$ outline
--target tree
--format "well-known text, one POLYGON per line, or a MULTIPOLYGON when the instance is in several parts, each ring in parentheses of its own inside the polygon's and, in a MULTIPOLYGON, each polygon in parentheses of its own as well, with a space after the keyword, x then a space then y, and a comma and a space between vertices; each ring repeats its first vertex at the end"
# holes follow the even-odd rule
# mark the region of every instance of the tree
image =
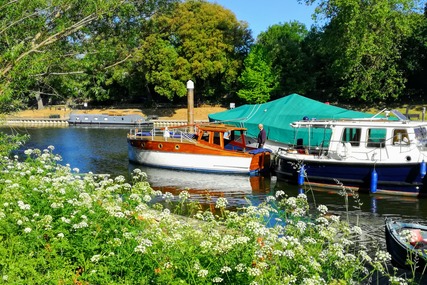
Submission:
POLYGON ((86 97, 94 94, 103 98, 102 92, 106 92, 104 87, 108 77, 108 70, 114 75, 114 68, 131 57, 131 52, 137 42, 135 36, 126 38, 137 29, 141 35, 141 30, 152 15, 168 7, 178 0, 159 0, 137 1, 111 0, 107 1, 89 0, 55 0, 51 1, 43 0, 11 0, 0 3, 0 59, 0 109, 7 110, 12 106, 17 107, 29 101, 29 94, 53 94, 61 97, 62 92, 80 97, 83 91, 86 97))
POLYGON ((218 101, 219 94, 231 93, 237 84, 237 79, 242 68, 244 58, 247 54, 252 39, 246 23, 238 22, 233 14, 219 5, 204 1, 190 0, 180 4, 170 13, 157 16, 153 18, 152 25, 155 29, 151 35, 141 40, 141 45, 134 59, 138 72, 145 75, 145 79, 155 92, 170 99, 186 95, 186 83, 190 78, 195 82, 197 91, 205 101, 218 101))
POLYGON ((426 101, 425 96, 427 93, 427 83, 425 79, 427 76, 427 2, 426 5, 424 14, 415 14, 411 16, 412 25, 412 33, 406 39, 404 43, 403 48, 401 65, 405 78, 407 78, 407 82, 404 94, 405 95, 402 99, 407 103, 418 103, 426 101))
POLYGON ((252 47, 249 55, 245 62, 245 69, 240 79, 242 87, 238 94, 249 102, 261 103, 273 98, 281 97, 288 94, 293 93, 306 94, 312 85, 311 75, 307 73, 310 61, 304 49, 304 41, 308 34, 307 28, 303 24, 294 21, 289 23, 273 25, 259 35, 256 43, 252 47))
POLYGON ((276 77, 271 68, 271 62, 265 59, 265 55, 266 53, 260 45, 255 45, 247 57, 244 62, 245 69, 244 70, 239 78, 239 82, 242 87, 238 92, 238 97, 245 99, 249 103, 266 103, 270 98, 271 92, 277 88, 278 82, 276 77))
POLYGON ((305 25, 295 21, 283 24, 277 24, 269 27, 267 31, 260 34, 256 44, 262 46, 266 53, 266 57, 270 64, 274 73, 279 81, 278 81, 273 93, 273 97, 280 97, 292 93, 306 94, 309 79, 307 80, 309 76, 306 71, 306 66, 307 58, 303 49, 303 42, 308 34, 305 25))
MULTIPOLYGON (((371 1, 349 0, 321 0, 317 8, 317 13, 329 21, 325 26, 320 49, 324 52, 324 56, 331 58, 331 65, 328 70, 328 76, 333 83, 338 94, 342 99, 374 102, 389 100, 396 98, 402 94, 406 81, 399 65, 402 53, 402 44, 411 31, 409 16, 417 12, 418 7, 416 0, 383 0, 371 1)), ((306 3, 313 3, 315 0, 307 0, 306 3)))

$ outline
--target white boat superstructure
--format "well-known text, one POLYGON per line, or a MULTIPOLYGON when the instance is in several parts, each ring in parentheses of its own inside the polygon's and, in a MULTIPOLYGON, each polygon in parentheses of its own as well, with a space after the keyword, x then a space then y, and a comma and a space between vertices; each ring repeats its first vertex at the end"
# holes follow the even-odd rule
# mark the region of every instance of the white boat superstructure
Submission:
POLYGON ((293 122, 291 126, 295 129, 296 144, 290 147, 279 148, 276 156, 275 170, 277 177, 297 182, 301 172, 310 184, 323 187, 337 187, 337 181, 356 190, 362 189, 369 189, 373 192, 378 192, 390 194, 418 195, 424 187, 425 165, 427 153, 427 134, 426 123, 406 120, 395 120, 376 118, 369 119, 319 120, 309 120, 293 122), (304 166, 302 172, 300 166, 304 166))

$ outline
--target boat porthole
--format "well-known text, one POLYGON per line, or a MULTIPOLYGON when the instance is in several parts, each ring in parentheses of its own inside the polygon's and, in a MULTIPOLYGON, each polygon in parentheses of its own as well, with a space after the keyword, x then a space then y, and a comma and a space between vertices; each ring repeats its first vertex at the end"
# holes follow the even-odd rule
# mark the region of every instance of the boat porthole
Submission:
POLYGON ((163 145, 160 143, 159 145, 158 143, 158 148, 161 149, 162 149, 163 145))
POLYGON ((179 145, 175 145, 175 149, 178 150, 179 150, 180 146, 179 145))
POLYGON ((406 159, 407 161, 411 161, 411 157, 409 156, 407 156, 406 159))

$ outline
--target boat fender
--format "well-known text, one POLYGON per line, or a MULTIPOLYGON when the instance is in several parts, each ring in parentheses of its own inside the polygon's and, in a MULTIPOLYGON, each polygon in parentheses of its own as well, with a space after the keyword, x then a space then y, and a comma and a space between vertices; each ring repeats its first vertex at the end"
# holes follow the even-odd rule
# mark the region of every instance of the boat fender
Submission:
POLYGON ((346 158, 346 157, 351 155, 352 151, 352 147, 350 143, 348 142, 339 142, 337 146, 337 153, 340 158, 346 158))
POLYGON ((420 165, 420 174, 422 179, 426 174, 426 170, 427 172, 426 168, 426 164, 424 160, 423 160, 420 165))
POLYGON ((370 189, 371 193, 376 193, 377 191, 378 175, 375 169, 373 169, 371 175, 371 180, 370 189))
POLYGON ((305 169, 304 165, 301 165, 298 175, 298 185, 300 185, 300 186, 304 184, 305 169))

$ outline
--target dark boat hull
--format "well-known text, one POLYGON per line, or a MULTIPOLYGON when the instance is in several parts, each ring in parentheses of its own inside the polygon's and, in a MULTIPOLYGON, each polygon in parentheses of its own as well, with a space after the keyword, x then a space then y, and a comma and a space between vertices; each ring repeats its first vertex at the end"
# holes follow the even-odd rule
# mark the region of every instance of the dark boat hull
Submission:
POLYGON ((411 230, 419 230, 427 232, 427 226, 417 224, 409 223, 405 223, 389 220, 387 218, 385 226, 385 233, 387 250, 390 254, 392 258, 394 265, 401 268, 411 269, 415 266, 418 271, 422 271, 425 269, 426 265, 427 254, 425 253, 425 249, 427 245, 419 244, 417 243, 415 247, 401 237, 399 233, 404 229, 411 230), (412 260, 413 265, 408 264, 407 260, 412 260))
POLYGON ((276 160, 274 169, 278 179, 287 181, 291 183, 298 183, 299 174, 301 165, 304 165, 305 172, 304 183, 310 184, 314 186, 329 188, 341 188, 341 184, 357 191, 366 192, 370 192, 372 184, 372 171, 375 169, 378 176, 376 183, 376 192, 384 194, 411 196, 417 196, 423 192, 424 180, 420 173, 420 163, 413 162, 413 163, 365 163, 341 162, 322 160, 317 161, 307 160, 302 162, 288 157, 279 156, 276 160))

